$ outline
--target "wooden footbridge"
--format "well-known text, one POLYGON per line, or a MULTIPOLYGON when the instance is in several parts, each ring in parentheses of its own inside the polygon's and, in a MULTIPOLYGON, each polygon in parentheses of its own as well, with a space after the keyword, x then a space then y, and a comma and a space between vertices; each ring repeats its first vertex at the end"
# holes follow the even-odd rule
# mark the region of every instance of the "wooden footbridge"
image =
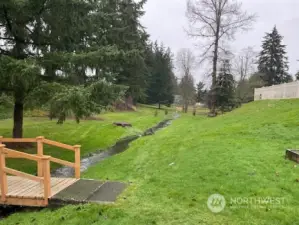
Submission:
POLYGON ((0 190, 1 188, 0 197, 0 205, 10 205, 33 206, 47 206, 52 197, 58 194, 65 189, 76 183, 80 178, 80 145, 73 146, 46 139, 42 136, 34 138, 4 138, 0 135, 0 190), (10 158, 17 158, 31 160, 37 162, 37 176, 26 173, 7 167, 6 160, 10 158), (43 146, 48 145, 54 146, 74 152, 75 156, 75 162, 70 162, 50 156, 44 155, 43 146), (75 171, 75 178, 61 178, 51 177, 50 161, 66 166, 73 167, 75 171), (30 154, 7 148, 3 143, 36 143, 37 147, 37 154, 30 154))

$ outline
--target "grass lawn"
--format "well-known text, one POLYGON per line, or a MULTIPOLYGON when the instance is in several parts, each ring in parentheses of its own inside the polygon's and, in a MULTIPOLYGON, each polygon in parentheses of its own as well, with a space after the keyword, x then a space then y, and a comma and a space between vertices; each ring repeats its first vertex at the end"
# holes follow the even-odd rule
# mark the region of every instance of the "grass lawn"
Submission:
MULTIPOLYGON (((24 121, 24 137, 31 137, 44 136, 49 139, 72 145, 78 144, 82 145, 81 150, 81 156, 82 156, 100 149, 104 149, 113 144, 120 138, 141 132, 155 125, 163 119, 165 115, 163 110, 158 111, 158 115, 155 117, 155 109, 151 108, 140 107, 137 112, 114 112, 101 114, 102 121, 96 120, 82 120, 79 125, 73 120, 68 120, 62 125, 57 125, 55 120, 51 121, 49 119, 40 117, 38 118, 33 118, 27 117, 24 121), (112 123, 117 121, 123 121, 131 123, 134 127, 128 128, 115 127, 112 123)), ((23 171, 34 173, 36 172, 36 163, 31 161, 23 160, 8 160, 8 165, 13 168, 19 169, 23 171)), ((74 156, 72 152, 54 147, 46 146, 45 144, 45 153, 62 159, 73 160, 74 156)), ((9 137, 11 136, 13 122, 10 118, 6 120, 0 120, 0 136, 9 137)), ((25 150, 34 153, 36 152, 36 148, 25 150)), ((54 165, 50 168, 55 168, 59 165, 54 165)))
POLYGON ((185 116, 173 122, 171 126, 158 132, 156 135, 142 138, 132 143, 130 149, 91 168, 83 175, 87 178, 118 180, 128 182, 132 182, 130 186, 119 198, 115 205, 106 206, 100 205, 67 206, 56 210, 45 209, 40 212, 15 214, 0 222, 0 224, 81 224, 122 225, 129 224, 158 224, 169 225, 178 224, 231 225, 254 224, 259 225, 292 224, 299 224, 297 217, 299 213, 299 167, 294 163, 284 159, 285 149, 290 148, 299 148, 299 106, 299 100, 287 100, 283 101, 261 101, 248 104, 239 109, 216 118, 185 116), (207 206, 207 200, 210 195, 218 192, 226 198, 226 208, 218 214, 212 213, 207 206), (281 199, 280 204, 271 201, 267 204, 258 200, 265 197, 281 199), (246 199, 254 200, 240 205, 232 201, 237 198, 246 199))

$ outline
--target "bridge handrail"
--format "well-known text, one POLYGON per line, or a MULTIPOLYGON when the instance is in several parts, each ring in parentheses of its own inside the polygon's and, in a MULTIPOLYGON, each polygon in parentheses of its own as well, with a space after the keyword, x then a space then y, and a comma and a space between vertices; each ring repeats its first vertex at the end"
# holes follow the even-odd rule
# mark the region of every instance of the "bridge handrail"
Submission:
MULTIPOLYGON (((0 144, 3 143, 37 143, 37 156, 41 156, 40 157, 44 156, 43 145, 45 144, 53 146, 72 151, 75 153, 75 163, 53 157, 50 158, 50 161, 53 162, 66 166, 68 166, 74 168, 75 172, 75 178, 79 179, 80 177, 80 150, 81 146, 79 145, 74 145, 74 146, 47 139, 43 136, 39 136, 35 138, 5 138, 2 136, 0 136, 0 144)), ((42 169, 42 165, 39 161, 38 164, 38 176, 42 177, 43 176, 42 169)), ((20 157, 16 154, 11 154, 6 157, 10 158, 16 158, 20 157)))
POLYGON ((48 198, 49 198, 51 194, 50 175, 50 156, 42 156, 42 157, 21 152, 6 148, 5 149, 5 145, 1 144, 0 145, 0 176, 1 196, 1 200, 5 202, 8 191, 8 185, 7 174, 11 174, 12 175, 21 177, 38 182, 39 182, 43 183, 44 187, 44 198, 45 204, 48 204, 48 198), (33 175, 9 168, 6 165, 6 156, 10 156, 8 155, 13 155, 22 158, 30 160, 35 161, 42 165, 43 175, 43 177, 33 175))

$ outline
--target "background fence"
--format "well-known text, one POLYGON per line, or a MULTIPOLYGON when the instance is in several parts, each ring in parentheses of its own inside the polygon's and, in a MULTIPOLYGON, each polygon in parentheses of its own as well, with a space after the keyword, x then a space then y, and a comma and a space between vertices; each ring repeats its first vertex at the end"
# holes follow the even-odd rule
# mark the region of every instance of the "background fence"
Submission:
POLYGON ((299 98, 299 81, 295 81, 295 82, 286 83, 272 86, 259 88, 255 89, 254 94, 254 99, 255 101, 259 100, 272 99, 284 99, 299 98))

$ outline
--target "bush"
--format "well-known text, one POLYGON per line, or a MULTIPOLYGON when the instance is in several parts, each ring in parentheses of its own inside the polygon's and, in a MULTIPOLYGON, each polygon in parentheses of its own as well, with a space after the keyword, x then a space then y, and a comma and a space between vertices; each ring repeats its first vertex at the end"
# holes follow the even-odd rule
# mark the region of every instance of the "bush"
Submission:
POLYGON ((13 101, 12 97, 2 94, 1 96, 0 94, 0 119, 7 119, 12 117, 13 107, 13 101))

